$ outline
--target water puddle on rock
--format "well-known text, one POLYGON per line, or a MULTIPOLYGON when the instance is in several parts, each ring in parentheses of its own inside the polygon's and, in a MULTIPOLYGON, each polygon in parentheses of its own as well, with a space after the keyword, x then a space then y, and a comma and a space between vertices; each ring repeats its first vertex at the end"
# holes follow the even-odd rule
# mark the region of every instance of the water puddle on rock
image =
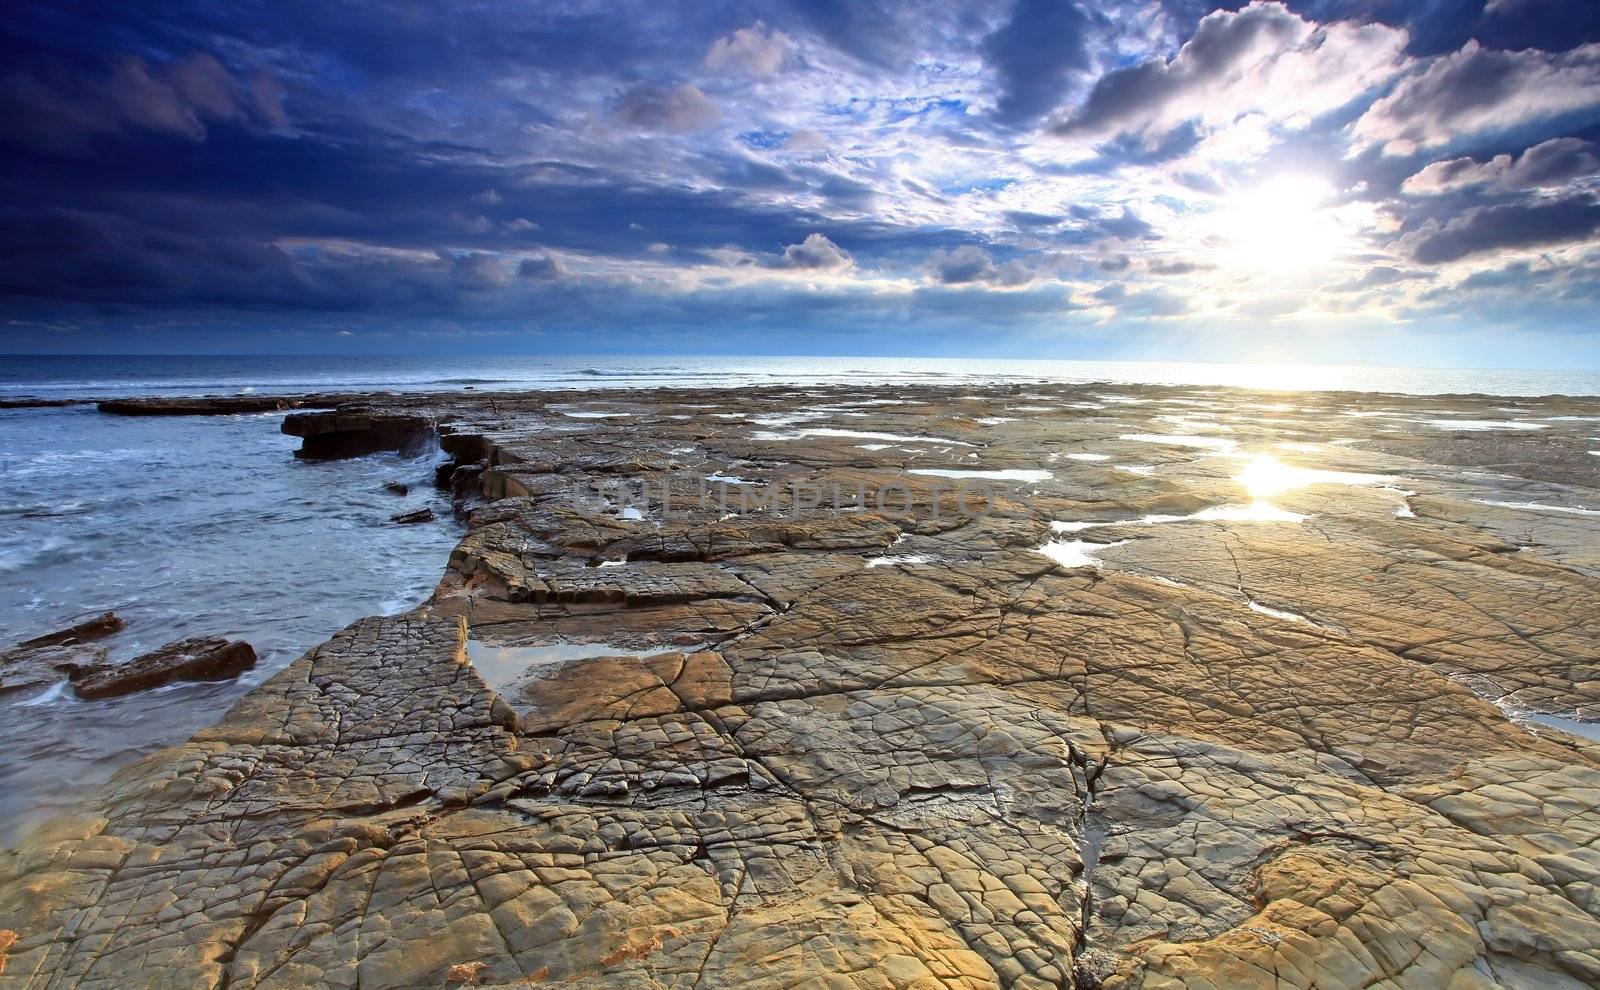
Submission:
POLYGON ((903 555, 899 556, 881 556, 868 559, 865 566, 870 569, 882 566, 892 566, 929 563, 930 558, 924 555, 903 555))
POLYGON ((1220 451, 1232 451, 1237 445, 1237 441, 1228 438, 1183 434, 1122 434, 1119 439, 1130 441, 1220 451))
POLYGON ((1050 523, 1052 530, 1059 533, 1078 532, 1091 529, 1130 526, 1149 526, 1193 522, 1281 522, 1296 523, 1303 522, 1308 516, 1282 509, 1265 501, 1258 501, 1248 504, 1216 506, 1186 515, 1152 514, 1131 519, 1103 521, 1058 521, 1050 523))
POLYGON ((792 439, 798 436, 837 437, 900 442, 941 444, 970 447, 976 444, 947 438, 911 435, 901 435, 881 432, 859 431, 822 427, 809 427, 799 429, 792 435, 768 434, 758 434, 757 439, 792 439))
POLYGON ((699 646, 670 648, 652 647, 643 649, 606 642, 580 643, 559 642, 525 646, 503 646, 470 639, 466 645, 466 655, 487 684, 515 708, 523 712, 526 706, 522 699, 523 689, 571 662, 602 657, 646 657, 669 652, 694 652, 699 646))
POLYGON ((1516 431, 1530 431, 1548 429, 1548 424, 1516 421, 1432 419, 1420 422, 1438 429, 1465 432, 1516 431))
POLYGON ((1276 619, 1312 625, 1317 625, 1311 619, 1300 613, 1290 610, 1274 608, 1263 604, 1253 599, 1249 599, 1247 603, 1249 608, 1253 611, 1276 619))
POLYGON ((1549 512, 1587 516, 1600 516, 1600 510, 1581 507, 1562 506, 1533 502, 1523 502, 1474 499, 1477 503, 1503 508, 1536 512, 1549 512))
POLYGON ((1038 483, 1052 479, 1050 471, 1030 469, 974 470, 956 469, 912 469, 908 473, 918 475, 957 479, 976 479, 1038 483))
POLYGON ((1586 722, 1560 716, 1541 714, 1519 714, 1511 716, 1514 721, 1531 724, 1536 726, 1559 729, 1595 742, 1600 742, 1600 722, 1586 722))
POLYGON ((1300 467, 1283 463, 1270 455, 1256 455, 1235 478, 1254 499, 1264 499, 1286 492, 1319 484, 1329 484, 1359 486, 1390 486, 1396 480, 1391 476, 1300 467))
POLYGON ((1107 543, 1097 543, 1081 540, 1060 540, 1047 543, 1037 549, 1038 552, 1050 558, 1060 566, 1068 569, 1086 567, 1092 567, 1098 571, 1104 564, 1095 554, 1116 546, 1123 545, 1129 541, 1124 540, 1107 543))

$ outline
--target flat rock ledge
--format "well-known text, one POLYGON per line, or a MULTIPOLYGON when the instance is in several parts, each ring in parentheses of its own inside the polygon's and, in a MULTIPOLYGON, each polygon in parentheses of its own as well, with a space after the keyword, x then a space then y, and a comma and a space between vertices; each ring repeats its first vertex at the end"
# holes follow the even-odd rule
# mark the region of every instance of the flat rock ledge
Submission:
MULTIPOLYGON (((1600 559, 1596 517, 1511 505, 1581 505, 1595 493, 1583 425, 1551 425, 1538 458, 1462 433, 1362 445, 1358 412, 1499 419, 1504 398, 1299 395, 1098 386, 968 387, 471 397, 390 410, 438 423, 470 524, 434 597, 410 614, 358 620, 251 692, 213 728, 124 769, 93 798, 0 858, 0 987, 420 987, 456 985, 663 988, 1580 988, 1600 985, 1600 748, 1577 735, 1507 718, 1507 711, 1592 717, 1600 690, 1600 559), (1272 490, 1273 522, 1238 522, 1242 468, 1287 442, 1313 465, 1395 480, 1272 490), (892 510, 804 511, 786 494, 752 512, 696 500, 709 477, 718 491, 834 483, 894 495, 892 510), (1024 472, 965 511, 926 469, 1024 472), (636 505, 617 505, 616 482, 652 481, 636 505), (1192 442, 1222 434, 1241 456, 1192 442)), ((1518 400, 1530 417, 1596 416, 1600 401, 1518 400)))

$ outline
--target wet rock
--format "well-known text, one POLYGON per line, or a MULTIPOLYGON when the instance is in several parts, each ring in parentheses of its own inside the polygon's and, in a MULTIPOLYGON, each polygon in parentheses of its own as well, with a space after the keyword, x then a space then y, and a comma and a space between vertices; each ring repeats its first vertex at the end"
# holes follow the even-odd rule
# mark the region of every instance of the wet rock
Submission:
POLYGON ((43 688, 103 663, 108 652, 93 643, 123 629, 126 623, 114 613, 109 611, 68 628, 30 639, 0 653, 0 695, 43 688))
POLYGON ((18 643, 17 649, 28 649, 88 642, 101 639, 120 631, 125 628, 125 622, 111 610, 61 630, 18 643))
POLYGON ((408 495, 411 487, 405 483, 397 481, 389 481, 383 486, 385 491, 402 496, 408 495))
POLYGON ((123 664, 104 664, 81 672, 73 681, 74 693, 85 699, 116 697, 178 681, 208 681, 229 679, 253 667, 258 659, 249 643, 217 637, 192 637, 177 641, 123 664))
POLYGON ((428 522, 434 520, 434 515, 432 509, 428 507, 423 507, 418 509, 394 515, 389 518, 391 522, 399 524, 412 524, 428 522))
POLYGON ((97 403, 97 409, 104 413, 126 416, 201 416, 280 411, 299 404, 288 398, 268 396, 222 397, 103 400, 97 403))
POLYGON ((291 414, 280 427, 285 434, 301 437, 303 442, 295 456, 306 459, 335 459, 353 457, 384 451, 407 453, 421 452, 434 440, 434 422, 429 416, 350 405, 331 411, 291 414))
POLYGON ((88 404, 95 400, 85 399, 19 397, 17 398, 0 398, 0 409, 54 408, 88 404))
POLYGON ((79 644, 8 650, 0 653, 0 696, 45 688, 103 663, 108 653, 104 648, 79 644))
POLYGON ((359 414, 446 419, 447 483, 482 499, 435 595, 412 613, 357 621, 243 698, 216 726, 124 770, 84 806, 0 861, 0 920, 17 933, 5 979, 23 986, 227 985, 231 987, 484 985, 866 987, 1576 987, 1600 985, 1600 748, 1573 735, 1514 724, 1497 704, 1593 718, 1600 653, 1600 480, 1575 453, 1591 437, 1595 400, 1524 400, 1543 426, 1536 449, 1448 430, 1449 457, 1386 454, 1339 443, 1378 432, 1366 416, 1495 420, 1497 400, 1036 384, 1017 388, 760 389, 713 397, 685 392, 421 399, 359 414), (994 486, 968 505, 907 467, 1050 471, 1048 481, 994 486), (1395 478, 1394 484, 1296 483, 1266 457, 1395 478), (795 484, 894 494, 893 507, 824 505, 792 494, 795 484), (755 506, 700 498, 709 473, 755 482, 755 506), (1082 541, 1089 564, 1064 568, 1038 550, 1054 538, 1082 541), (557 416, 544 402, 587 403, 632 410, 624 419, 557 416), (849 434, 801 434, 806 411, 840 417, 849 434), (1565 487, 1524 468, 1550 451, 1563 457, 1565 487), (625 517, 605 490, 648 481, 625 517))

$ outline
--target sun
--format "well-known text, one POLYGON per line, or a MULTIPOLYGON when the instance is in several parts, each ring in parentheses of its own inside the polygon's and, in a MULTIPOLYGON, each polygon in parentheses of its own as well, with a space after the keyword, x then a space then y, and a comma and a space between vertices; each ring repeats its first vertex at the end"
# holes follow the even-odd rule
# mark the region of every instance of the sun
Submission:
POLYGON ((1317 177, 1302 175, 1280 175, 1240 190, 1222 202, 1212 215, 1212 233, 1222 265, 1276 273, 1293 273, 1313 270, 1333 262, 1350 244, 1350 234, 1335 210, 1328 205, 1335 191, 1331 185, 1317 177))

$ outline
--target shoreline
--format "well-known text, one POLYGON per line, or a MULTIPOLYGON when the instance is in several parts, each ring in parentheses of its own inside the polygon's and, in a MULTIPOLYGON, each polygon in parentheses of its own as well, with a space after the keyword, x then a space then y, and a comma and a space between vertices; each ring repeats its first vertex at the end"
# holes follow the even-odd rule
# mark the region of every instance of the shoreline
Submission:
POLYGON ((1508 964, 1580 981, 1600 979, 1600 922, 1567 893, 1597 876, 1579 854, 1600 803, 1600 748, 1558 731, 1533 735, 1489 704, 1595 719, 1600 517, 1572 508, 1597 486, 1585 419, 1462 431, 1428 424, 1528 422, 1496 408, 1538 404, 1546 416, 1600 416, 1600 400, 1031 383, 718 390, 651 389, 369 396, 367 406, 290 414, 329 454, 400 448, 433 429, 453 462, 441 477, 475 512, 433 597, 408 614, 359 620, 251 692, 210 729, 121 771, 79 814, 62 817, 0 860, 0 925, 17 931, 0 986, 166 972, 195 985, 438 984, 465 966, 477 982, 729 978, 735 958, 778 955, 804 976, 897 967, 907 985, 1150 985, 1313 959, 1309 972, 1397 978, 1419 962, 1379 947, 1410 939, 1440 974, 1508 964), (565 484, 698 474, 761 484, 828 479, 905 487, 908 513, 699 514, 674 522, 573 504, 565 484), (983 517, 933 516, 945 496, 922 472, 1047 473, 1039 483, 996 478, 983 517), (1543 916, 1505 915, 1478 874, 1486 868, 1543 916), (124 918, 114 907, 154 893, 170 910, 124 918), (1266 456, 1308 469, 1239 481, 1266 456), (1261 504, 1281 515, 1236 522, 1218 510, 1261 504), (1063 543, 1089 562, 1066 568, 1039 550, 1063 543), (1383 426, 1367 400, 1414 406, 1383 426))

